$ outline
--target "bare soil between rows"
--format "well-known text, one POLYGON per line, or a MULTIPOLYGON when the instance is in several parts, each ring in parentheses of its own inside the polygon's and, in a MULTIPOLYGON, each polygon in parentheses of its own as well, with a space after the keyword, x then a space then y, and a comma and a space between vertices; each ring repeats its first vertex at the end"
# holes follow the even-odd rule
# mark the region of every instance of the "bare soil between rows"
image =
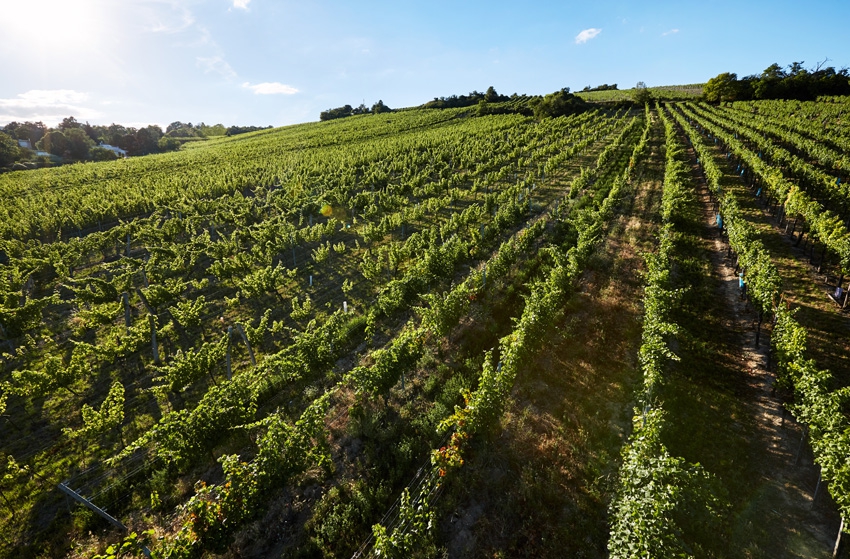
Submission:
MULTIPOLYGON (((813 500, 818 481, 818 468, 813 462, 808 444, 802 440, 803 430, 785 410, 781 396, 774 388, 775 376, 768 368, 769 324, 762 325, 759 343, 756 347, 757 316, 741 293, 735 266, 735 255, 731 254, 715 223, 714 207, 704 180, 694 164, 694 174, 702 207, 705 229, 704 239, 717 281, 716 296, 720 299, 724 329, 734 337, 736 354, 729 357, 738 364, 740 385, 737 390, 751 422, 749 430, 742 430, 742 436, 749 436, 757 479, 750 480, 755 488, 746 506, 768 513, 755 521, 762 524, 751 528, 771 534, 766 547, 764 541, 757 552, 751 553, 746 549, 738 550, 743 557, 763 556, 787 558, 831 557, 834 541, 840 520, 825 487, 821 485, 817 493, 817 500, 813 500)), ((691 160, 695 161, 694 151, 689 148, 691 160)))

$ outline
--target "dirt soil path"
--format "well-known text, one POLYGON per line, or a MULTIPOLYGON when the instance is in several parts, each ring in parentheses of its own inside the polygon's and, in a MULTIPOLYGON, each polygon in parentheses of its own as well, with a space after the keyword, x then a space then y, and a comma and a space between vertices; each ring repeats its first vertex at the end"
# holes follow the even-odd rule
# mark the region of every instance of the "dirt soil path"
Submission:
MULTIPOLYGON (((707 243, 712 266, 719 280, 718 295, 724 304, 725 314, 722 318, 725 327, 738 338, 741 381, 740 393, 744 398, 744 406, 751 418, 753 457, 761 479, 753 481, 761 486, 751 500, 752 506, 768 511, 767 517, 759 519, 763 524, 759 529, 773 535, 771 547, 765 549, 763 541, 758 553, 741 550, 743 557, 762 556, 792 558, 830 557, 840 521, 824 486, 820 487, 816 502, 813 498, 818 481, 818 467, 814 464, 807 444, 801 444, 802 428, 784 411, 782 401, 773 388, 775 377, 768 369, 769 333, 763 325, 759 344, 756 348, 756 314, 740 293, 734 255, 728 257, 728 244, 721 236, 715 224, 714 206, 703 178, 694 164, 694 177, 699 187, 698 193, 703 209, 707 243)), ((693 162, 696 155, 689 149, 693 162)))
POLYGON ((653 250, 656 243, 663 167, 662 129, 656 120, 644 176, 635 178, 623 198, 607 237, 583 276, 582 286, 566 306, 564 320, 549 333, 541 351, 518 378, 498 430, 471 455, 451 513, 440 524, 448 558, 586 557, 604 559, 607 555, 608 527, 607 504, 619 463, 619 453, 630 427, 634 388, 641 380, 636 356, 641 338, 643 253, 653 250))

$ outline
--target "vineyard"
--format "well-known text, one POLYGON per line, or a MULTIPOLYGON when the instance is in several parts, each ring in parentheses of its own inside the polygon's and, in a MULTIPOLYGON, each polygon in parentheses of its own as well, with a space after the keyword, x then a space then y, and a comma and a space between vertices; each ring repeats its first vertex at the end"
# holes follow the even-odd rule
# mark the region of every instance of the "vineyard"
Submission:
POLYGON ((753 101, 714 106, 696 102, 690 85, 644 107, 606 105, 574 116, 538 119, 517 114, 478 116, 469 109, 422 109, 355 116, 194 143, 172 153, 0 175, 0 473, 0 557, 799 557, 837 557, 850 513, 850 346, 846 339, 850 273, 849 100, 753 101))

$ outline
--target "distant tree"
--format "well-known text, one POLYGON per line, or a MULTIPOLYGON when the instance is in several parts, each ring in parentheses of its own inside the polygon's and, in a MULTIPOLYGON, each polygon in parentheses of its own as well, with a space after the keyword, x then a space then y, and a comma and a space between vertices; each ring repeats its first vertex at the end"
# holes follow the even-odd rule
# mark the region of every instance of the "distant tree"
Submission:
POLYGON ((159 139, 158 144, 158 148, 160 152, 165 152, 174 151, 178 150, 181 146, 181 142, 176 138, 169 136, 164 136, 159 139))
POLYGON ((708 80, 705 85, 703 91, 706 101, 711 102, 729 101, 737 99, 739 89, 738 85, 737 74, 726 72, 708 80))
POLYGON ((767 68, 763 71, 760 77, 763 80, 780 80, 786 77, 787 75, 779 64, 773 63, 767 68))
POLYGON ((535 118, 554 117, 571 115, 586 110, 588 106, 586 102, 580 98, 570 93, 569 88, 563 88, 560 91, 548 94, 541 98, 539 97, 534 99, 531 104, 535 118))
POLYGON ((61 123, 57 127, 64 132, 68 130, 78 128, 82 128, 82 124, 77 121, 74 116, 70 116, 63 119, 61 123))
POLYGON ((497 102, 499 98, 498 94, 493 86, 489 86, 484 95, 484 101, 489 102, 487 103, 497 102))
POLYGON ((37 144, 37 147, 42 150, 61 157, 65 154, 68 148, 68 141, 64 133, 60 130, 49 130, 37 144))
POLYGON ((135 149, 132 155, 144 155, 159 152, 158 142, 163 136, 162 130, 159 126, 151 125, 138 130, 135 134, 135 149))
POLYGON ((323 121, 347 117, 352 115, 353 108, 349 105, 344 105, 344 106, 332 109, 329 109, 320 113, 320 120, 323 121))
POLYGON ((16 122, 12 122, 6 125, 1 131, 16 139, 29 140, 33 146, 41 139, 48 130, 46 126, 41 122, 26 122, 22 123, 16 122))
POLYGON ((101 135, 100 139, 102 142, 110 145, 119 146, 122 138, 129 133, 128 132, 127 128, 122 125, 114 123, 107 127, 105 132, 101 135))
POLYGON ((384 104, 381 99, 371 107, 371 112, 374 114, 384 113, 393 111, 389 107, 384 104))
POLYGON ((227 128, 225 134, 227 136, 231 136, 246 133, 268 129, 270 129, 273 127, 270 125, 266 127, 250 126, 232 126, 227 128))
POLYGON ((109 142, 113 145, 121 148, 127 151, 131 155, 138 155, 136 144, 136 134, 137 130, 131 127, 125 129, 125 133, 116 138, 115 142, 109 142))
POLYGON ((85 160, 89 158, 89 150, 96 145, 93 140, 91 140, 81 126, 76 128, 67 128, 64 133, 67 141, 66 153, 72 158, 76 160, 85 160))
POLYGON ((808 74, 808 71, 803 67, 804 61, 794 62, 789 66, 789 70, 788 74, 790 77, 794 77, 800 74, 808 74))
POLYGON ((201 125, 197 125, 196 129, 201 136, 205 137, 224 136, 226 133, 226 127, 222 124, 216 124, 211 126, 201 123, 201 125))
POLYGON ((634 88, 632 94, 632 98, 635 103, 642 105, 652 100, 652 94, 643 81, 639 81, 634 88))
POLYGON ((0 167, 10 165, 20 158, 20 151, 16 140, 11 137, 6 133, 0 132, 0 167))
POLYGON ((784 97, 785 84, 784 81, 788 76, 781 67, 776 62, 767 67, 762 73, 753 85, 753 94, 755 98, 762 99, 779 98, 784 97))
POLYGON ((619 89, 617 84, 603 84, 595 87, 587 86, 581 91, 584 92, 602 91, 615 90, 619 89))
POLYGON ((92 161, 107 161, 116 160, 118 157, 116 153, 112 150, 102 147, 96 146, 89 149, 89 156, 92 161))
POLYGON ((165 133, 167 134, 173 131, 185 128, 192 128, 192 123, 184 123, 180 121, 176 121, 169 124, 166 128, 165 133))

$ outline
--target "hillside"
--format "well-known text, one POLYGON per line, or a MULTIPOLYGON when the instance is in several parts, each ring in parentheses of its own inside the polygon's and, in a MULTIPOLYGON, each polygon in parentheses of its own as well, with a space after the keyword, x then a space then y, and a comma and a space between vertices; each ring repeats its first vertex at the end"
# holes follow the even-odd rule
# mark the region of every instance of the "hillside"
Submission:
MULTIPOLYGON (((848 97, 813 101, 749 101, 714 106, 692 100, 595 105, 575 115, 540 119, 516 113, 480 115, 471 108, 420 109, 357 115, 188 144, 177 152, 0 175, 0 416, 0 498, 0 557, 142 556, 144 546, 158 557, 830 557, 850 508, 849 373, 845 292, 850 274, 850 234, 847 230, 848 97), (112 524, 59 491, 59 484, 112 515, 112 524)), ((589 101, 621 100, 628 90, 577 94, 589 101)), ((686 85, 668 90, 668 99, 691 98, 697 90, 686 85)))

